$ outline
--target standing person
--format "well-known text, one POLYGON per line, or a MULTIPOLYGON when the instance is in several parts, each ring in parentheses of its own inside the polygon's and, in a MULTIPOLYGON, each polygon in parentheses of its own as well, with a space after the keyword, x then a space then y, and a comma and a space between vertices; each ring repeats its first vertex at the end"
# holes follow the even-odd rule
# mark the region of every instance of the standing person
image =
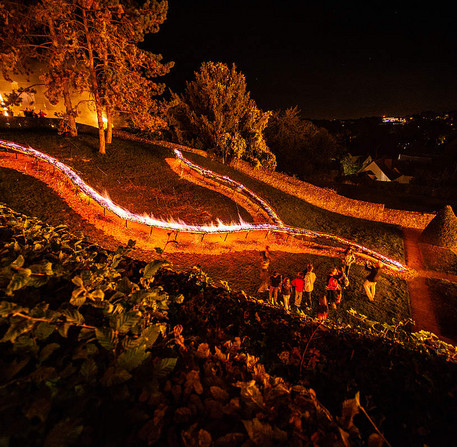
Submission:
POLYGON ((277 299, 279 290, 281 289, 282 279, 282 275, 281 275, 276 271, 274 271, 270 278, 269 299, 272 304, 277 305, 278 303, 277 299))
POLYGON ((336 303, 338 304, 341 302, 343 289, 344 290, 349 285, 349 281, 346 275, 345 274, 344 268, 338 268, 336 277, 338 281, 338 287, 337 292, 336 303))
POLYGON ((363 286, 368 297, 370 301, 373 301, 374 299, 376 288, 376 284, 380 277, 383 264, 381 261, 374 263, 367 261, 366 264, 365 269, 369 271, 369 273, 363 286))
POLYGON ((262 252, 261 259, 260 274, 261 284, 258 290, 258 293, 262 293, 268 291, 269 282, 269 267, 271 258, 270 257, 269 246, 266 246, 265 250, 262 252))
POLYGON ((348 247, 344 253, 343 266, 344 273, 346 277, 349 277, 349 271, 351 266, 355 261, 355 256, 353 252, 353 248, 352 247, 348 247))
POLYGON ((306 273, 304 277, 304 289, 306 305, 309 309, 312 305, 312 301, 311 297, 314 286, 314 284, 316 277, 315 273, 313 271, 313 266, 312 264, 308 264, 306 268, 306 273))
POLYGON ((290 311, 290 298, 292 291, 292 285, 289 277, 285 277, 282 283, 282 293, 283 301, 286 311, 290 311))
POLYGON ((330 274, 327 278, 326 288, 326 292, 327 300, 329 305, 331 304, 334 309, 336 309, 336 305, 338 297, 338 288, 339 284, 338 279, 338 271, 336 267, 333 267, 330 272, 330 274))
POLYGON ((294 288, 294 303, 297 308, 301 306, 304 284, 304 277, 303 272, 299 272, 297 276, 291 283, 294 288))
POLYGON ((318 317, 319 321, 322 321, 326 319, 328 315, 328 307, 327 298, 324 294, 319 298, 318 311, 318 317))

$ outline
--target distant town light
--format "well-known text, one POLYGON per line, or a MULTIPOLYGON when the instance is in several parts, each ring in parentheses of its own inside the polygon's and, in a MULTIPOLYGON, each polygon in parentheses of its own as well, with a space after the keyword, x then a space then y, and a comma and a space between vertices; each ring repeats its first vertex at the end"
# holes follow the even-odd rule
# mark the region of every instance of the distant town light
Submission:
POLYGON ((382 120, 384 123, 401 124, 405 124, 406 122, 406 118, 398 117, 388 117, 384 115, 383 114, 382 120))

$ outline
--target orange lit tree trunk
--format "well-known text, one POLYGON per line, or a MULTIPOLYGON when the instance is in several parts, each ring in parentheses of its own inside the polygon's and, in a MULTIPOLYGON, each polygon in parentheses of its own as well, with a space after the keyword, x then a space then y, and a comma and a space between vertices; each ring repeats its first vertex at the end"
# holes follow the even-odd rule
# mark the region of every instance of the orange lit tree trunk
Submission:
MULTIPOLYGON (((73 137, 77 136, 76 115, 75 111, 72 104, 70 90, 70 81, 67 76, 63 81, 62 90, 66 112, 66 117, 70 134, 73 137)), ((59 43, 59 41, 55 27, 53 18, 49 15, 46 10, 47 22, 49 29, 49 33, 55 53, 58 53, 64 51, 59 43)), ((61 58, 55 57, 53 58, 57 60, 61 58)), ((62 70, 59 71, 62 73, 62 70)))
POLYGON ((90 77, 91 91, 94 97, 97 118, 99 139, 99 153, 104 154, 106 153, 106 146, 105 133, 103 119, 102 106, 96 73, 94 55, 91 33, 90 32, 87 17, 86 10, 82 7, 82 16, 86 39, 90 77))
POLYGON ((106 143, 108 144, 112 143, 113 125, 113 117, 112 112, 110 108, 107 108, 106 111, 107 120, 106 139, 106 143))

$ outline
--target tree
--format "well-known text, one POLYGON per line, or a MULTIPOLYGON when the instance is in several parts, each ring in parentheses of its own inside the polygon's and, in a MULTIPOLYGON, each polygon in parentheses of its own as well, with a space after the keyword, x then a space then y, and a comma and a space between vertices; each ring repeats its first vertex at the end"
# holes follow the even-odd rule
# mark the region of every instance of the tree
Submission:
POLYGON ((154 55, 138 48, 138 43, 143 40, 145 34, 158 31, 160 25, 165 21, 168 5, 167 1, 147 1, 138 6, 139 2, 104 0, 78 0, 80 8, 80 18, 83 40, 80 44, 83 59, 88 67, 90 89, 94 102, 97 115, 99 134, 99 153, 105 153, 105 116, 107 121, 107 139, 110 143, 113 116, 117 114, 129 116, 133 123, 143 129, 156 130, 165 127, 166 122, 156 116, 160 108, 155 98, 163 92, 164 86, 155 82, 154 77, 166 74, 174 63, 162 64, 160 55, 154 55))
POLYGON ((304 177, 308 176, 319 171, 328 170, 330 165, 335 158, 339 156, 341 150, 339 145, 335 138, 329 134, 327 130, 316 126, 311 122, 300 117, 300 109, 296 106, 283 110, 275 111, 269 121, 265 132, 265 136, 267 143, 277 158, 279 169, 286 172, 304 177))
MULTIPOLYGON (((33 71, 33 66, 39 60, 48 69, 41 79, 46 86, 46 95, 51 103, 55 104, 63 97, 66 111, 62 116, 65 129, 73 136, 77 135, 76 121, 77 107, 73 106, 71 98, 72 91, 79 86, 82 91, 81 81, 85 79, 77 62, 75 48, 71 34, 71 28, 67 26, 74 12, 73 4, 57 0, 37 1, 25 2, 14 0, 0 2, 1 34, 0 61, 4 78, 10 81, 13 75, 18 73, 29 74, 33 71)), ((22 100, 21 95, 24 91, 12 92, 9 97, 13 105, 19 105, 22 100)))
POLYGON ((347 176, 350 175, 356 174, 361 168, 361 167, 348 152, 347 154, 343 156, 340 160, 340 164, 343 171, 343 175, 347 176))
POLYGON ((263 112, 259 109, 247 90, 245 76, 237 71, 235 64, 230 68, 223 63, 205 62, 200 66, 200 71, 195 73, 195 81, 187 82, 185 91, 183 95, 172 94, 172 105, 169 110, 168 114, 175 138, 180 142, 189 144, 212 152, 221 157, 224 163, 234 159, 244 159, 256 165, 260 165, 272 169, 276 168, 276 160, 274 155, 267 146, 263 134, 270 116, 270 112, 263 112))
POLYGON ((156 99, 164 90, 164 85, 157 83, 154 78, 168 73, 174 63, 161 64, 161 57, 140 49, 138 45, 147 33, 157 32, 161 24, 165 21, 168 5, 167 1, 145 0, 37 0, 24 4, 18 0, 0 3, 0 13, 4 18, 4 36, 13 35, 2 49, 2 67, 21 68, 40 57, 47 67, 46 74, 42 77, 47 87, 46 93, 51 102, 56 102, 63 98, 66 108, 65 121, 70 123, 70 128, 76 130, 75 118, 78 110, 71 103, 71 92, 89 91, 97 117, 100 153, 106 153, 106 141, 111 142, 113 116, 118 115, 128 116, 132 123, 142 129, 157 131, 165 126, 166 122, 158 116, 162 106, 156 99), (108 129, 105 135, 105 121, 108 129), (29 16, 34 19, 27 22, 29 16))

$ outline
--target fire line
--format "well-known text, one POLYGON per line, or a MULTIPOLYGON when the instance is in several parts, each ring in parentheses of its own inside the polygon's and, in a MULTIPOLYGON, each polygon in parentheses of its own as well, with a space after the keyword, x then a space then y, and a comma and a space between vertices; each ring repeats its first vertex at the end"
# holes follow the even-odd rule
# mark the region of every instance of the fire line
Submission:
POLYGON ((407 270, 406 266, 375 251, 354 242, 335 235, 295 227, 285 226, 274 210, 261 198, 243 185, 225 176, 220 175, 196 165, 185 158, 179 150, 174 150, 176 157, 192 169, 198 172, 203 176, 220 182, 242 192, 253 201, 259 204, 275 223, 253 224, 243 222, 226 224, 218 220, 216 224, 197 226, 199 225, 189 225, 179 222, 171 222, 157 219, 152 216, 136 214, 114 203, 111 199, 100 194, 92 188, 68 166, 49 155, 30 147, 26 147, 13 142, 0 140, 0 147, 19 153, 27 155, 50 164, 63 173, 75 186, 101 206, 109 210, 123 220, 139 223, 147 226, 171 231, 191 233, 204 235, 211 234, 237 233, 247 231, 267 231, 283 233, 294 236, 305 236, 311 238, 321 238, 347 246, 353 247, 362 253, 370 256, 383 262, 390 268, 399 272, 403 272, 407 270))

